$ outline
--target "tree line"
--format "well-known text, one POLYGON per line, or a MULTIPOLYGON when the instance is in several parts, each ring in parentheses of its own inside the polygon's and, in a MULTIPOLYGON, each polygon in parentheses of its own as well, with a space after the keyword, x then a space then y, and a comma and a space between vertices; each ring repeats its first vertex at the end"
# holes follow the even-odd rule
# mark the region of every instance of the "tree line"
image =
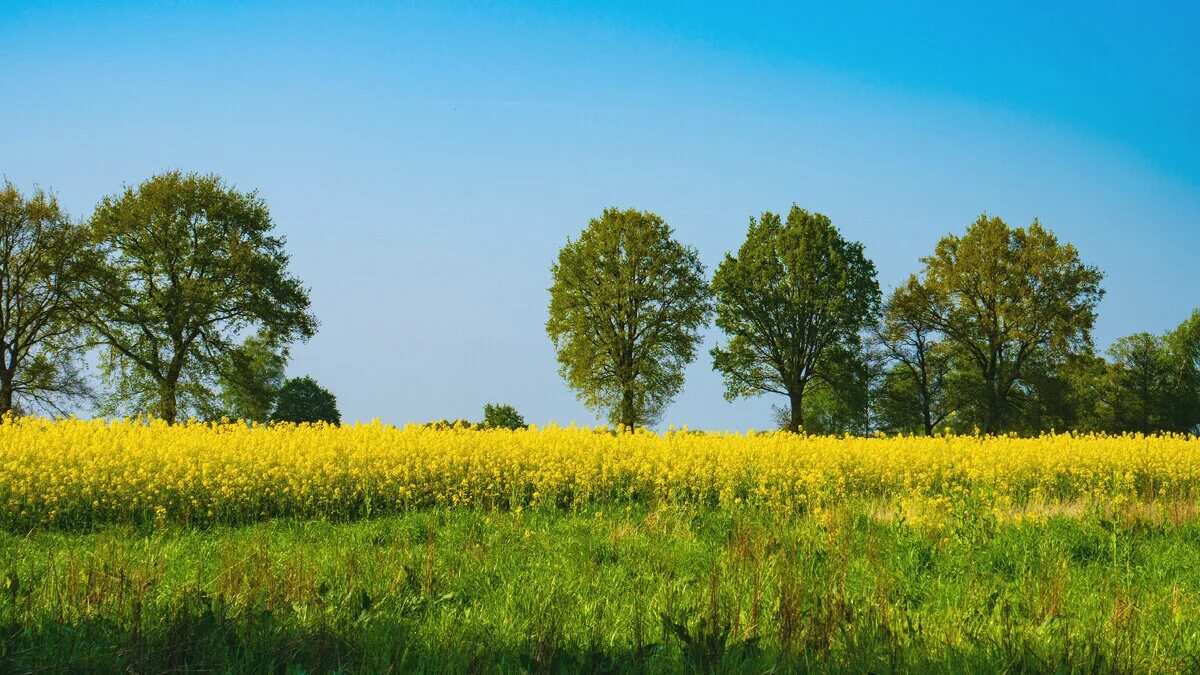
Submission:
POLYGON ((710 353, 713 369, 722 375, 728 400, 774 393, 786 402, 775 410, 779 427, 796 432, 868 434, 878 432, 934 435, 943 431, 1032 434, 1050 430, 1194 433, 1200 425, 1200 311, 1163 336, 1141 333, 1117 340, 1104 354, 1097 353, 1092 339, 1103 274, 1036 220, 1026 227, 1012 227, 999 218, 982 215, 963 232, 944 236, 914 274, 884 296, 861 243, 848 241, 828 217, 793 206, 785 216, 767 211, 752 219, 739 251, 726 254, 709 280, 697 251, 674 240, 672 229, 654 213, 608 208, 562 248, 553 266, 547 332, 554 344, 562 376, 583 402, 623 429, 653 424, 683 387, 684 368, 696 358, 704 329, 713 318, 725 337, 710 353))
MULTIPOLYGON (((553 265, 547 331, 555 345, 562 376, 586 404, 625 429, 653 424, 683 388, 685 367, 697 357, 704 329, 713 319, 725 338, 709 353, 729 399, 775 393, 785 402, 775 410, 780 428, 815 433, 891 433, 1088 431, 1195 432, 1200 424, 1200 311, 1164 335, 1141 333, 1120 339, 1101 355, 1091 341, 1104 275, 1037 221, 1017 228, 984 214, 961 234, 946 234, 911 276, 884 297, 862 243, 848 241, 828 217, 793 206, 785 216, 767 211, 750 219, 745 241, 708 276, 696 249, 680 244, 662 217, 634 209, 607 209, 561 249, 553 265)), ((172 422, 182 418, 311 421, 340 421, 335 397, 309 377, 285 378, 290 346, 313 337, 318 327, 306 288, 290 271, 285 245, 260 195, 236 191, 214 175, 166 172, 101 199, 87 220, 68 218, 53 195, 37 188, 28 197, 6 180, 0 188, 0 413, 65 412, 84 400, 104 415, 150 415, 172 422)), ((520 426, 506 405, 485 415, 490 426, 520 426)))
POLYGON ((289 345, 312 338, 319 324, 311 310, 308 290, 289 271, 284 238, 276 234, 267 206, 257 193, 239 193, 214 175, 167 172, 101 199, 88 219, 77 222, 64 213, 54 196, 38 188, 27 196, 6 180, 0 188, 0 413, 46 412, 64 414, 84 400, 105 415, 150 415, 171 422, 185 418, 339 422, 335 397, 309 377, 285 379, 289 345), (100 391, 89 374, 89 363, 99 372, 100 391))

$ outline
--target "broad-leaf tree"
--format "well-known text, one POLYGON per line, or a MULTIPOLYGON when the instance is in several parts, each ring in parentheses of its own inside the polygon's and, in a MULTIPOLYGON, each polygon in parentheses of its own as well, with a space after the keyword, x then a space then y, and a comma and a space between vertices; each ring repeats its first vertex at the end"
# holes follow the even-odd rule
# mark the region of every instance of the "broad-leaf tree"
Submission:
POLYGON ((172 423, 184 408, 206 415, 215 407, 214 382, 241 335, 254 330, 269 333, 281 344, 309 338, 317 328, 306 289, 289 271, 284 239, 277 235, 265 203, 256 193, 241 193, 227 186, 217 176, 168 172, 102 200, 90 220, 91 247, 100 260, 89 280, 86 297, 79 305, 82 318, 100 343, 108 348, 103 371, 114 387, 113 408, 138 407, 130 412, 149 412, 172 423))
POLYGON ((674 240, 671 228, 656 214, 630 209, 608 208, 588 225, 577 240, 566 243, 552 267, 549 313, 546 329, 555 346, 562 376, 588 407, 606 413, 613 423, 626 429, 654 423, 684 384, 684 367, 693 360, 711 309, 703 266, 696 251, 674 240))
POLYGON ((928 293, 926 320, 955 345, 976 382, 967 391, 983 432, 995 433, 1004 430, 1018 409, 1024 381, 1034 364, 1061 359, 1090 347, 1096 307, 1102 296, 1102 272, 1081 262, 1077 249, 1069 243, 1062 243, 1036 220, 1028 228, 1011 228, 999 218, 984 215, 968 228, 964 236, 948 235, 938 243, 933 255, 925 258, 922 285, 928 293))
POLYGON ((489 403, 484 406, 483 411, 484 415, 480 426, 491 428, 500 428, 513 430, 522 429, 527 426, 523 417, 514 406, 507 404, 489 403))
POLYGON ((87 257, 79 253, 85 246, 85 232, 64 214, 55 197, 37 189, 28 198, 6 180, 0 188, 0 413, 38 408, 57 413, 66 413, 70 404, 90 394, 80 363, 81 335, 69 312, 88 272, 87 257))
POLYGON ((727 399, 772 392, 789 397, 787 429, 798 432, 804 425, 804 395, 810 383, 818 376, 823 360, 834 348, 850 346, 878 309, 880 295, 874 264, 864 256, 862 243, 847 241, 825 215, 809 212, 793 205, 784 223, 779 215, 765 211, 759 219, 751 219, 746 239, 736 257, 728 253, 714 275, 712 286, 716 301, 716 323, 729 337, 727 344, 712 349, 714 368, 723 374, 727 399))

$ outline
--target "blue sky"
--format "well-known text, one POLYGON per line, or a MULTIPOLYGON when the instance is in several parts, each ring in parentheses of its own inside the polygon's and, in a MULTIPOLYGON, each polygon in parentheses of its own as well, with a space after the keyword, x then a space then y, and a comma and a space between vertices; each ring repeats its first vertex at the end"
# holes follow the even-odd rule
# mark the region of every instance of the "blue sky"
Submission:
MULTIPOLYGON (((101 196, 170 168, 217 173, 239 188, 260 190, 288 241, 295 271, 309 286, 322 329, 312 341, 295 349, 290 374, 311 374, 337 394, 345 418, 394 422, 478 416, 485 401, 511 402, 532 422, 596 422, 561 382, 544 326, 550 263, 559 247, 609 204, 657 211, 712 266, 741 242, 750 215, 797 204, 827 214, 876 261, 885 290, 913 271, 941 235, 962 230, 983 210, 1022 225, 1037 217, 1108 274, 1096 339, 1101 348, 1124 333, 1167 330, 1200 305, 1200 278, 1193 260, 1200 245, 1200 11, 1195 4, 999 3, 989 11, 964 3, 918 3, 909 8, 831 3, 805 5, 505 3, 372 5, 249 3, 0 3, 0 172, 25 190, 36 184, 54 190, 73 215, 85 218, 101 196)), ((663 422, 718 429, 765 428, 770 416, 770 397, 727 404, 706 352, 689 370, 687 385, 663 422)))

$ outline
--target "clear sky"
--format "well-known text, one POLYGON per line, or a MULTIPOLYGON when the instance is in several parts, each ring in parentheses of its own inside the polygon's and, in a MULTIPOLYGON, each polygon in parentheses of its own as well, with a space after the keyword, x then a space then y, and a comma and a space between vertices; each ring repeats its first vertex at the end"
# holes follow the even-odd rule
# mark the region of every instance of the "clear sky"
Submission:
MULTIPOLYGON (((960 232, 983 210, 1021 226, 1036 216, 1108 274, 1096 337, 1099 347, 1126 333, 1167 330, 1200 304, 1200 44, 1196 3, 997 3, 992 11, 959 2, 920 2, 908 8, 832 3, 741 6, 737 3, 488 3, 373 4, 0 2, 0 172, 25 190, 37 184, 55 191, 74 217, 86 217, 100 197, 168 168, 218 173, 241 190, 259 189, 289 243, 294 271, 309 285, 322 328, 312 341, 295 349, 290 375, 311 374, 337 394, 344 418, 396 422, 478 416, 485 401, 512 402, 532 423, 596 422, 560 380, 545 326, 550 264, 560 246, 609 204, 656 211, 713 266, 742 240, 750 215, 798 205, 827 214, 876 261, 885 290, 906 277, 945 232, 960 232)), ((771 398, 726 403, 707 354, 715 332, 663 422, 717 430, 768 426, 771 398)))

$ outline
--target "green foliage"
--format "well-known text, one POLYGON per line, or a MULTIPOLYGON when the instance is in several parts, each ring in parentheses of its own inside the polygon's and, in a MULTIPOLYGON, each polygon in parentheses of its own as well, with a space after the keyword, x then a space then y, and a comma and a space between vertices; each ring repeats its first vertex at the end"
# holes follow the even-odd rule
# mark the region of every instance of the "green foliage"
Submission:
POLYGON ((239 346, 229 350, 225 355, 218 374, 218 382, 223 416, 246 421, 267 422, 275 408, 276 400, 285 380, 285 372, 289 352, 276 346, 270 336, 256 334, 250 336, 239 346))
MULTIPOLYGON (((161 385, 150 372, 133 361, 123 357, 120 351, 110 346, 102 346, 97 362, 100 379, 106 386, 96 405, 96 412, 102 416, 120 416, 155 415, 165 405, 161 385)), ((215 390, 215 371, 194 367, 181 370, 173 388, 173 404, 177 414, 200 419, 219 419, 224 413, 215 390)))
POLYGON ((748 234, 736 257, 728 253, 714 275, 712 286, 716 302, 716 323, 729 337, 727 344, 712 349, 713 367, 724 375, 727 399, 770 392, 788 396, 790 407, 786 427, 796 432, 804 423, 804 393, 809 384, 819 373, 829 350, 854 348, 859 334, 877 310, 880 297, 874 264, 864 256, 862 244, 846 241, 825 215, 810 213, 793 205, 784 224, 778 215, 765 211, 759 219, 751 218, 748 234))
POLYGON ((1140 333, 1117 340, 1108 351, 1114 365, 1113 382, 1118 396, 1114 408, 1117 414, 1115 422, 1118 427, 1149 433, 1154 430, 1167 428, 1171 397, 1176 394, 1177 381, 1172 361, 1162 338, 1146 333, 1140 333))
POLYGON ((1095 268, 1082 263, 1074 246, 1061 243, 1036 220, 1027 228, 1011 228, 1000 219, 983 215, 962 236, 948 235, 939 242, 933 254, 923 259, 924 269, 919 285, 925 298, 923 319, 953 343, 959 372, 972 378, 968 381, 959 377, 964 406, 985 432, 1000 432, 1018 420, 1034 366, 1053 365, 1090 348, 1095 309, 1103 294, 1100 285, 1103 275, 1095 268))
POLYGON ((0 412, 29 412, 34 409, 55 413, 67 413, 71 404, 90 397, 90 389, 81 367, 81 334, 70 313, 81 294, 83 280, 88 273, 88 258, 80 252, 86 248, 86 233, 63 213, 55 197, 39 189, 27 198, 7 180, 0 187, 0 412))
POLYGON ((452 419, 445 418, 428 422, 423 425, 425 428, 442 430, 449 429, 474 429, 479 426, 475 423, 462 418, 452 419))
MULTIPOLYGON (((866 435, 871 429, 872 386, 875 380, 877 364, 872 354, 861 348, 856 340, 846 345, 837 345, 827 350, 821 361, 817 376, 810 384, 805 394, 803 404, 804 432, 813 434, 836 435, 866 435)), ((780 428, 786 429, 791 419, 790 410, 781 410, 779 416, 780 428)))
POLYGON ((484 405, 482 426, 487 427, 511 429, 524 429, 527 425, 522 415, 511 405, 489 403, 484 405))
POLYGON ((608 208, 588 225, 577 241, 567 241, 553 266, 547 332, 554 343, 562 376, 585 404, 608 415, 611 422, 625 429, 654 423, 683 386, 685 366, 694 359, 710 309, 704 269, 697 252, 672 239, 672 229, 657 215, 632 209, 608 208))
POLYGON ((1115 430, 1116 403, 1112 397, 1111 381, 1113 368, 1102 356, 1088 352, 1071 359, 1059 369, 1060 377, 1066 382, 1067 388, 1066 404, 1073 413, 1069 421, 1059 425, 1057 429, 1073 429, 1082 432, 1109 432, 1115 430))
POLYGON ((1103 413, 1099 396, 1106 370, 1105 362, 1088 350, 1059 360, 1037 359, 1027 375, 1019 392, 1019 404, 1008 428, 1025 435, 1033 435, 1044 432, 1069 430, 1092 431, 1108 430, 1110 426, 1102 419, 1103 413))
POLYGON ((872 330, 872 342, 891 365, 885 366, 877 394, 880 427, 886 431, 933 434, 948 418, 953 409, 950 400, 950 386, 953 350, 942 342, 936 328, 928 319, 931 298, 915 276, 911 276, 904 284, 895 290, 884 305, 880 319, 872 330))
POLYGON ((274 225, 263 200, 254 193, 244 194, 226 186, 218 177, 169 172, 101 201, 90 220, 91 252, 97 259, 78 313, 96 340, 107 348, 101 371, 114 390, 105 407, 113 411, 150 412, 171 422, 184 410, 208 417, 217 411, 216 382, 235 347, 234 337, 251 328, 270 334, 281 344, 310 337, 317 328, 306 289, 288 273, 284 239, 273 234, 274 225))
POLYGON ((1190 317, 1165 336, 1165 345, 1169 352, 1175 375, 1178 379, 1171 402, 1172 409, 1169 415, 1171 429, 1179 431, 1195 432, 1200 431, 1200 310, 1194 310, 1190 317))
POLYGON ((287 380, 279 390, 275 409, 271 416, 272 422, 311 423, 324 422, 338 425, 342 421, 335 397, 330 391, 322 387, 312 377, 304 376, 287 380))
POLYGON ((931 434, 937 427, 928 430, 922 415, 923 399, 916 383, 910 373, 898 364, 890 364, 878 380, 872 393, 873 399, 872 415, 875 428, 886 433, 902 433, 907 435, 922 434, 931 434))
POLYGON ((1163 526, 1087 514, 1028 524, 1001 524, 982 513, 965 513, 935 533, 880 514, 878 504, 850 503, 817 517, 783 518, 769 512, 669 507, 523 513, 446 509, 348 523, 275 521, 248 526, 135 532, 119 527, 88 534, 0 532, 0 670, 7 672, 544 672, 557 673, 802 672, 857 673, 994 672, 1000 663, 1012 672, 1188 672, 1196 659, 1200 618, 1187 601, 1198 585, 1200 527, 1194 520, 1163 526))
POLYGON ((1186 433, 1197 431, 1200 424, 1200 370, 1197 357, 1200 352, 1200 310, 1175 329, 1161 336, 1141 333, 1119 339, 1107 350, 1110 359, 1104 372, 1097 379, 1097 410, 1107 414, 1100 429, 1113 432, 1132 431, 1147 433, 1166 431, 1186 433))

